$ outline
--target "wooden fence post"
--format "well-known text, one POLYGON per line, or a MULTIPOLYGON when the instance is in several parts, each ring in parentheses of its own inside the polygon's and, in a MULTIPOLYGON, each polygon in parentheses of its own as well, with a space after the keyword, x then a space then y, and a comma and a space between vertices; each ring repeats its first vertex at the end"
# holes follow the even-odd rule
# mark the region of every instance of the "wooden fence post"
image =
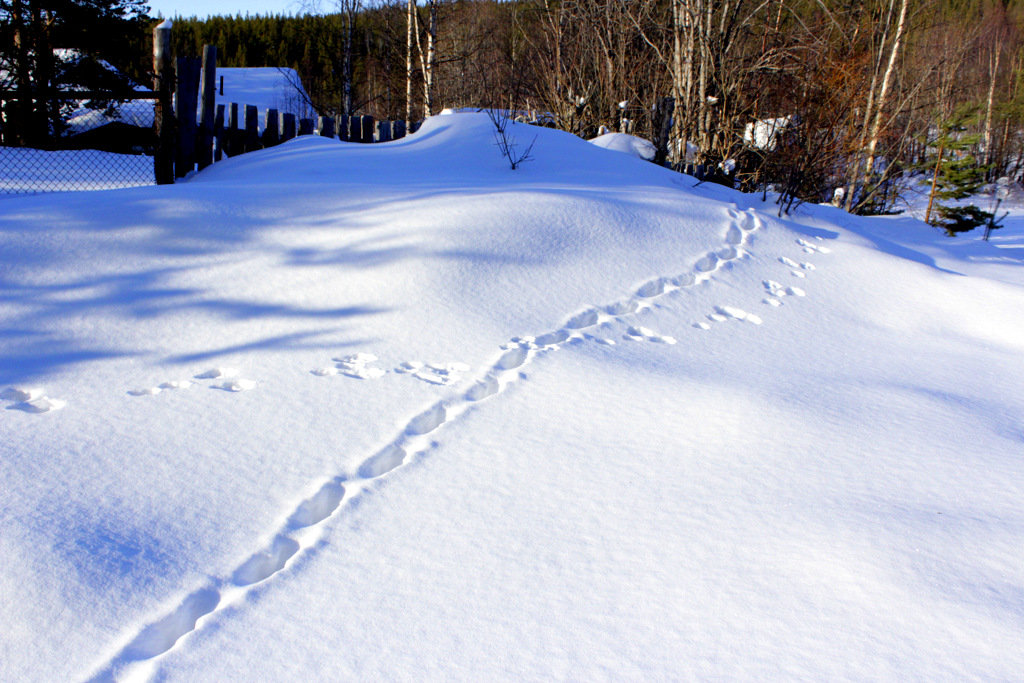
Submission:
POLYGON ((248 152, 260 149, 262 148, 259 136, 258 127, 258 108, 254 105, 245 105, 245 140, 243 152, 248 152))
POLYGON ((319 136, 333 138, 336 136, 335 130, 335 122, 332 117, 320 116, 318 120, 317 132, 319 136))
POLYGON ((200 117, 197 156, 198 165, 200 170, 210 165, 213 161, 213 141, 216 87, 216 71, 217 49, 215 45, 204 45, 202 62, 201 83, 201 113, 200 117))
POLYGON ((196 142, 196 116, 198 101, 198 91, 200 72, 200 63, 198 59, 178 57, 177 62, 178 79, 175 94, 175 108, 178 126, 178 142, 175 169, 175 177, 182 178, 194 170, 196 142))
POLYGON ((154 53, 153 51, 154 83, 153 87, 158 95, 155 106, 154 119, 154 130, 157 140, 157 145, 154 157, 154 170, 156 184, 172 184, 174 180, 174 116, 172 102, 175 80, 170 41, 172 24, 171 20, 166 20, 153 29, 154 53))
POLYGON ((225 146, 228 136, 225 127, 225 104, 219 104, 216 109, 216 113, 214 121, 214 127, 213 136, 215 147, 213 161, 222 161, 225 146))
POLYGON ((337 124, 337 134, 340 141, 350 141, 350 119, 346 114, 339 117, 337 124))
POLYGON ((290 113, 284 113, 282 116, 282 129, 281 142, 295 138, 296 136, 296 118, 294 114, 290 113))
POLYGON ((360 141, 364 143, 374 143, 374 138, 375 122, 374 117, 367 115, 361 116, 361 134, 360 141))
POLYGON ((311 118, 299 118, 299 124, 298 135, 301 136, 314 134, 314 120, 311 118))
POLYGON ((239 107, 238 103, 230 102, 229 113, 227 123, 227 140, 225 146, 225 151, 227 155, 232 157, 243 152, 244 148, 244 122, 239 119, 239 107))
POLYGON ((392 140, 392 126, 391 121, 378 121, 376 124, 375 140, 378 142, 386 142, 392 140))
POLYGON ((349 116, 349 127, 348 140, 352 142, 361 142, 361 117, 357 116, 349 116))
POLYGON ((675 101, 673 97, 665 97, 657 100, 654 109, 652 119, 652 125, 654 132, 654 141, 656 152, 653 161, 656 165, 665 166, 668 156, 668 143, 673 120, 675 101))
POLYGON ((392 136, 394 140, 400 139, 405 137, 406 131, 406 122, 403 120, 397 120, 392 123, 392 136))
POLYGON ((266 110, 265 115, 264 131, 262 137, 262 143, 264 148, 268 148, 279 144, 281 140, 280 133, 280 123, 277 109, 271 108, 266 110))

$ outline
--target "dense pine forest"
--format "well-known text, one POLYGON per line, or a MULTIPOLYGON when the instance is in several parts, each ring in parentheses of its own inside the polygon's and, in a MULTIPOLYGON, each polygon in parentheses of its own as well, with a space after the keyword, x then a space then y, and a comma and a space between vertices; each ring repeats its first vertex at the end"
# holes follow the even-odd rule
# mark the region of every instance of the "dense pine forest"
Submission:
MULTIPOLYGON (((370 3, 359 0, 335 0, 323 13, 300 16, 247 16, 174 19, 173 39, 177 55, 198 55, 206 42, 217 46, 221 66, 290 66, 299 72, 316 108, 323 114, 368 114, 381 118, 415 120, 449 107, 488 107, 539 113, 548 124, 589 138, 603 130, 630 132, 662 143, 669 165, 750 190, 777 189, 786 201, 831 200, 856 213, 889 211, 899 177, 918 172, 936 175, 940 189, 972 188, 1006 175, 1018 181, 1024 168, 1024 10, 1019 0, 655 0, 398 0, 370 3)), ((13 5, 30 6, 29 0, 4 0, 0 11, 10 19, 13 5)), ((139 38, 136 65, 147 63, 145 37, 139 38)), ((141 21, 143 36, 153 21, 141 21)))

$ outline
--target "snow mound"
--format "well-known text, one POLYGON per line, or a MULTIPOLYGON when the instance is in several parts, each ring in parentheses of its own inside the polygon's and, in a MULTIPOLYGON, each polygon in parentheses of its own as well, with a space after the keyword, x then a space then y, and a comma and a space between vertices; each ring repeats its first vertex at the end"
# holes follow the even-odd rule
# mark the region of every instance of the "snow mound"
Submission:
POLYGON ((608 133, 589 140, 590 143, 602 148, 629 154, 648 161, 653 159, 657 151, 655 145, 648 140, 628 134, 620 133, 608 133))

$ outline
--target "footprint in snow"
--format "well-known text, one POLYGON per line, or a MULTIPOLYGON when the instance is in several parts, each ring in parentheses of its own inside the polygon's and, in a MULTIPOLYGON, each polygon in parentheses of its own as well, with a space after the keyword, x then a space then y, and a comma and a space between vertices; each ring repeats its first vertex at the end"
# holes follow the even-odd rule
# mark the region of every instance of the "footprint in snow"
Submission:
POLYGON ((593 309, 588 309, 573 316, 566 322, 566 327, 570 329, 582 329, 596 325, 599 321, 599 312, 593 309))
POLYGON ((199 619, 215 610, 220 602, 221 594, 213 588, 203 588, 191 594, 172 612, 163 618, 145 627, 123 651, 123 657, 130 660, 141 660, 150 659, 170 650, 179 639, 196 628, 196 624, 199 619))
POLYGON ((0 393, 0 399, 14 403, 8 406, 8 410, 17 410, 28 413, 39 414, 59 410, 67 405, 65 401, 47 396, 44 390, 39 387, 11 387, 0 393))
POLYGON ((744 241, 744 235, 740 227, 734 224, 730 226, 726 234, 726 241, 729 245, 738 246, 744 241))
POLYGON ((813 244, 803 239, 797 239, 796 242, 804 249, 805 253, 816 253, 827 254, 831 253, 831 249, 822 245, 813 244))
POLYGON ((236 378, 227 380, 221 383, 213 385, 212 388, 235 393, 247 391, 254 389, 259 385, 256 381, 242 378, 236 378))
MULTIPOLYGON (((805 296, 805 291, 797 287, 787 287, 773 280, 764 280, 763 285, 771 297, 780 298, 786 296, 792 296, 801 297, 805 296)), ((771 304, 770 298, 767 302, 771 305, 779 305, 782 303, 771 304)))
POLYGON ((301 504, 295 511, 289 519, 288 526, 293 529, 308 527, 318 523, 330 516, 339 505, 345 494, 345 488, 335 480, 323 485, 318 492, 301 504))
POLYGON ((429 433, 437 428, 447 420, 447 411, 443 404, 439 403, 411 420, 405 430, 408 435, 421 435, 429 433))
POLYGON ((695 271, 702 273, 706 273, 714 270, 718 266, 719 258, 717 254, 713 252, 710 252, 695 263, 695 271))
POLYGON ((194 376, 195 379, 207 380, 210 379, 227 379, 235 377, 238 375, 238 370, 234 368, 224 367, 215 367, 194 376))
POLYGON ((287 562, 301 548, 295 540, 284 536, 278 535, 267 550, 256 553, 232 574, 232 582, 237 586, 248 586, 264 580, 281 570, 287 562))
POLYGON ((368 479, 373 479, 381 476, 395 469, 401 465, 406 457, 406 451, 398 445, 390 445, 380 452, 370 458, 361 465, 358 471, 359 476, 368 479))
POLYGON ((664 293, 668 289, 669 281, 665 278, 657 278, 644 284, 637 290, 636 295, 642 298, 651 298, 656 297, 664 293))
POLYGON ((622 316, 638 312, 640 309, 640 302, 631 299, 629 300, 615 303, 606 307, 605 312, 612 316, 622 316))
POLYGON ((758 316, 747 312, 739 308, 727 306, 715 306, 715 321, 724 321, 730 319, 745 321, 757 325, 762 324, 763 320, 758 316))
POLYGON ((406 361, 399 365, 394 371, 399 374, 408 374, 419 380, 432 384, 444 386, 454 384, 461 380, 463 374, 471 370, 470 366, 464 363, 457 362, 447 363, 424 363, 420 361, 406 361))
POLYGON ((385 375, 386 371, 381 368, 371 365, 379 360, 376 355, 366 353, 358 353, 338 358, 333 359, 337 364, 337 368, 341 374, 350 377, 360 379, 376 379, 385 375))
POLYGON ((647 341, 672 345, 677 343, 677 340, 673 337, 661 335, 648 328, 641 326, 630 326, 623 336, 625 340, 634 341, 647 341))
POLYGON ((466 393, 465 398, 469 401, 476 402, 497 394, 500 388, 500 386, 496 378, 492 376, 488 376, 474 384, 466 393))
POLYGON ((127 393, 132 396, 154 396, 167 390, 186 389, 194 385, 192 381, 183 379, 163 382, 156 387, 140 388, 129 390, 127 393))
POLYGON ((500 370, 509 370, 517 368, 525 362, 528 356, 528 348, 521 346, 516 346, 505 351, 496 363, 495 367, 500 370))

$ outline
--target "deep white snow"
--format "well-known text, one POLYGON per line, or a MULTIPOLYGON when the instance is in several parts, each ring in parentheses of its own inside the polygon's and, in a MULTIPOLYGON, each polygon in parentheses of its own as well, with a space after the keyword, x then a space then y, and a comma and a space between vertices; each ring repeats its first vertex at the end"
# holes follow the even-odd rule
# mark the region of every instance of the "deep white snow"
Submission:
POLYGON ((772 203, 706 184, 556 131, 513 125, 511 134, 535 140, 532 159, 513 172, 497 151, 486 114, 432 117, 417 134, 391 143, 360 146, 311 136, 220 163, 175 186, 0 200, 0 559, 0 680, 701 679, 1014 679, 1024 667, 1024 220, 1013 215, 987 245, 974 234, 948 240, 910 216, 868 219, 813 205, 780 219, 772 203))

